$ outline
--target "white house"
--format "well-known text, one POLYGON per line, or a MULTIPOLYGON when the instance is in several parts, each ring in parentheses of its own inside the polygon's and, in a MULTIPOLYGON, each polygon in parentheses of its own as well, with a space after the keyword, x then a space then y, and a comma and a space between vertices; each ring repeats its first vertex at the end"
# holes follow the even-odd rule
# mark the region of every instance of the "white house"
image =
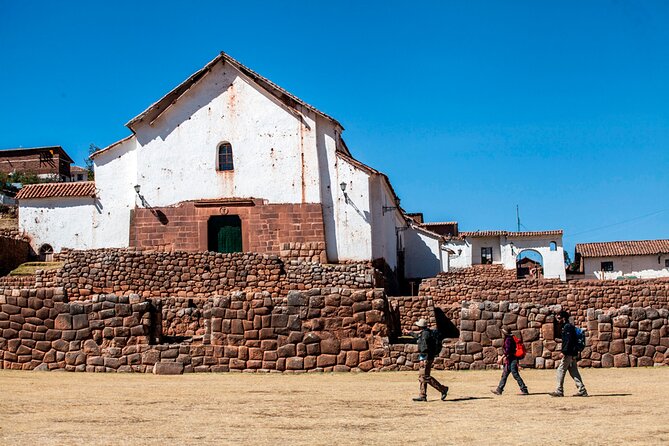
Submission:
POLYGON ((551 279, 558 278, 566 281, 566 275, 564 261, 564 251, 562 241, 562 230, 554 230, 552 231, 516 232, 504 231, 491 231, 459 232, 455 235, 447 237, 443 247, 450 251, 448 262, 449 268, 465 268, 480 264, 498 264, 509 270, 516 270, 518 261, 524 253, 533 252, 541 261, 544 278, 551 279))
POLYGON ((646 240, 587 243, 576 244, 575 251, 575 260, 580 261, 580 271, 584 274, 584 278, 605 280, 623 278, 648 278, 669 277, 669 240, 646 240))
POLYGON ((287 242, 323 247, 322 262, 383 260, 394 271, 405 258, 417 261, 407 269, 418 276, 434 275, 442 261, 439 248, 440 236, 416 226, 404 213, 387 176, 354 159, 341 136, 343 127, 337 120, 311 106, 223 53, 126 124, 133 134, 93 154, 95 180, 93 196, 72 196, 59 189, 33 194, 29 185, 19 196, 19 227, 31 236, 35 249, 46 243, 57 252, 64 248, 82 249, 129 246, 168 250, 252 251, 278 254, 287 242), (66 212, 68 222, 79 221, 77 225, 61 225, 66 212), (413 240, 421 241, 417 246, 410 246, 413 240))

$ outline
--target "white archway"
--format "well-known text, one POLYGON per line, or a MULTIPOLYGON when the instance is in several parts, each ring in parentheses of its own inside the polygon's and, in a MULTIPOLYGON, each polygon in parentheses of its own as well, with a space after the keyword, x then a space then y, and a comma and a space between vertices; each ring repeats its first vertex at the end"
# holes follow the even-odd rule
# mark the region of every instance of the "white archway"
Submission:
POLYGON ((544 260, 542 255, 539 251, 532 249, 523 249, 516 257, 516 266, 517 278, 522 279, 538 279, 543 278, 544 264, 544 260))

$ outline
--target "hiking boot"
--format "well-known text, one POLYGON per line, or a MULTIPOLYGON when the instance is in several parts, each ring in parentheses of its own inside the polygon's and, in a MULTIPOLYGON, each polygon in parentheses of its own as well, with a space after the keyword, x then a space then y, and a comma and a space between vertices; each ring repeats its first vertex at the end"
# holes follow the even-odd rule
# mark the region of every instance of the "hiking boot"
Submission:
POLYGON ((552 397, 564 397, 564 394, 563 393, 555 392, 551 392, 549 395, 552 397))
POLYGON ((449 389, 448 387, 445 387, 444 391, 441 394, 441 400, 444 401, 446 400, 449 389))
POLYGON ((426 402, 427 400, 426 396, 418 396, 413 398, 413 401, 418 402, 426 402))
POLYGON ((575 397, 587 397, 589 396, 587 392, 588 391, 581 391, 583 392, 579 392, 573 395, 575 397))
POLYGON ((497 388, 493 390, 491 390, 491 394, 492 393, 496 395, 502 395, 502 391, 501 391, 497 388))

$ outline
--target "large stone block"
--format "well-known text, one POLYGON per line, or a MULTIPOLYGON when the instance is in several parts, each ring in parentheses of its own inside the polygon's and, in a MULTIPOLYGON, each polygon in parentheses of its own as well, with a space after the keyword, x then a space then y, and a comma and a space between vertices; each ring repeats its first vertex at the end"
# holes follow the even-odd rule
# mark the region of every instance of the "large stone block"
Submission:
POLYGON ((286 358, 286 370, 302 370, 304 367, 304 359, 301 357, 289 357, 291 358, 286 358))
POLYGON ((605 368, 609 368, 614 366, 614 356, 608 353, 602 355, 601 360, 601 366, 605 368))
POLYGON ((482 351, 484 349, 483 348, 480 343, 472 342, 468 342, 466 345, 466 353, 469 354, 474 354, 482 351))
POLYGON ((544 323, 541 327, 541 337, 546 341, 552 340, 555 338, 554 325, 551 323, 544 323))
POLYGON ((54 324, 54 328, 57 330, 71 330, 72 328, 72 316, 69 314, 59 314, 55 319, 54 324))
POLYGON ((184 370, 184 364, 179 362, 159 362, 154 364, 153 370, 153 374, 160 375, 178 375, 183 374, 184 370))
POLYGON ((625 345, 624 340, 618 339, 611 341, 609 345, 609 351, 612 355, 616 355, 625 352, 625 345))
POLYGON ((630 365, 630 360, 628 355, 624 353, 619 353, 621 354, 614 355, 614 357, 613 362, 615 367, 629 367, 630 365))

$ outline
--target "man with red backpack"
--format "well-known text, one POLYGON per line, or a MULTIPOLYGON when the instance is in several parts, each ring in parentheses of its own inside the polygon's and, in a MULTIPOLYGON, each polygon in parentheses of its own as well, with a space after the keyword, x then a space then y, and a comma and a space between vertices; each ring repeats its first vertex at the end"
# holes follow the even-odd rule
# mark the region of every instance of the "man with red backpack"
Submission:
POLYGON ((503 353, 503 373, 497 388, 490 391, 496 395, 502 395, 509 374, 511 374, 517 382, 520 388, 521 395, 529 395, 527 387, 521 377, 519 372, 518 361, 524 357, 525 351, 522 341, 518 338, 512 335, 510 330, 506 327, 501 329, 504 336, 503 353))

